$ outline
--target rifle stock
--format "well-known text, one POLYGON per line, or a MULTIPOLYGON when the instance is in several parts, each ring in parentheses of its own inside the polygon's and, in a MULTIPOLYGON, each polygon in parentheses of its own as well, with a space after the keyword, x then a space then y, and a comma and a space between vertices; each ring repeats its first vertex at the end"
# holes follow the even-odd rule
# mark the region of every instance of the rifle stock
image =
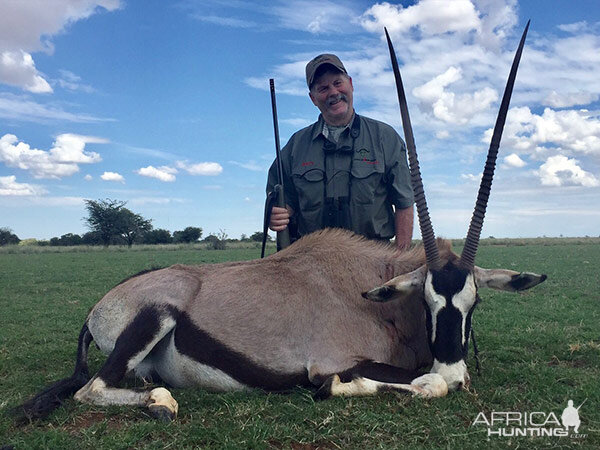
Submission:
MULTIPOLYGON (((274 186, 274 190, 277 196, 276 206, 285 208, 286 204, 284 194, 283 177, 283 173, 280 152, 280 145, 278 124, 276 103, 275 92, 274 79, 269 79, 273 117, 276 153, 276 160, 278 180, 278 184, 274 186)), ((289 228, 286 229, 277 233, 277 249, 280 250, 290 246, 290 239, 289 228)))

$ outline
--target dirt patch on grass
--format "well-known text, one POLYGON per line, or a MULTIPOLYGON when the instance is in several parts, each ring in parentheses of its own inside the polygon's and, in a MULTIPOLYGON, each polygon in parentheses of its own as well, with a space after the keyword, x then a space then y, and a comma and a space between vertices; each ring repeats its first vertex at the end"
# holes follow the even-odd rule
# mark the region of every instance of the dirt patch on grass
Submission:
POLYGON ((71 422, 63 425, 62 429, 66 432, 72 435, 76 435, 81 434, 82 431, 101 423, 105 423, 108 430, 120 430, 124 425, 122 418, 107 416, 104 412, 98 411, 87 411, 73 418, 71 422))
POLYGON ((579 359, 564 360, 560 360, 557 356, 553 356, 551 360, 546 364, 549 366, 567 367, 572 368, 584 368, 592 366, 589 362, 584 359, 578 358, 579 359))
POLYGON ((270 448, 277 449, 307 450, 326 450, 339 449, 340 447, 332 443, 327 441, 314 443, 302 443, 293 441, 284 443, 276 440, 270 440, 268 443, 270 448))

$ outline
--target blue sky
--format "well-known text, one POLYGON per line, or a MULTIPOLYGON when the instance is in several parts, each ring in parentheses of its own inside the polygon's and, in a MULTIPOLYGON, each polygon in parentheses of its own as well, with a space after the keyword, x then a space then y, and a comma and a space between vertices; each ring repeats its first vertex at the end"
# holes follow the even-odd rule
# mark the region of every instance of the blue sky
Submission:
POLYGON ((153 220, 153 226, 174 231, 190 226, 202 226, 205 235, 223 230, 233 238, 261 230, 266 172, 275 154, 268 79, 275 77, 282 145, 297 130, 313 122, 319 113, 308 98, 304 77, 305 62, 322 52, 339 54, 354 80, 356 112, 390 123, 401 132, 397 100, 382 28, 388 26, 401 64, 428 199, 436 235, 461 238, 466 232, 495 118, 514 51, 527 19, 532 20, 502 143, 483 236, 510 237, 599 235, 600 223, 600 4, 595 0, 561 1, 472 0, 397 2, 288 0, 267 2, 232 1, 30 0, 18 2, 0 0, 0 227, 9 227, 21 238, 45 239, 63 234, 85 232, 83 199, 126 199, 129 208, 153 220))

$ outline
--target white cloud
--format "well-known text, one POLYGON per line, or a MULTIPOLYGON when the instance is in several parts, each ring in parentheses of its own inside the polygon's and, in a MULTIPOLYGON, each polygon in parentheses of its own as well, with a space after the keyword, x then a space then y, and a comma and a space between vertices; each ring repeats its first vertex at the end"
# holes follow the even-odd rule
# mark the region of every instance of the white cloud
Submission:
POLYGON ((84 180, 89 181, 93 180, 93 178, 90 174, 86 174, 84 177, 84 180))
POLYGON ((192 17, 197 20, 208 23, 236 28, 253 28, 259 26, 255 22, 228 17, 219 16, 215 15, 208 15, 204 16, 200 14, 193 14, 192 17))
POLYGON ((420 2, 405 8, 401 5, 395 5, 385 2, 376 4, 367 10, 361 17, 361 25, 368 31, 380 33, 385 26, 389 32, 394 34, 407 33, 412 27, 417 27, 424 33, 428 35, 441 34, 449 32, 466 32, 480 30, 480 21, 472 1, 466 0, 454 0, 450 2, 435 0, 421 0, 420 2))
POLYGON ((214 176, 218 175, 222 173, 223 169, 221 165, 215 162, 204 162, 192 164, 185 161, 176 161, 176 167, 185 171, 192 175, 209 176, 214 176))
POLYGON ((297 129, 303 128, 308 126, 314 122, 314 120, 312 119, 296 118, 290 118, 288 119, 282 119, 281 122, 284 123, 288 124, 292 126, 297 129))
POLYGON ((53 0, 51 4, 43 0, 3 2, 0 18, 0 82, 20 87, 25 90, 36 93, 45 93, 52 92, 50 85, 36 69, 31 53, 42 50, 51 53, 53 48, 50 38, 63 31, 71 24, 92 15, 100 8, 112 11, 120 7, 120 0, 53 0))
POLYGON ((124 183, 125 181, 124 177, 118 173, 114 172, 107 171, 102 174, 100 178, 105 181, 111 181, 124 183))
POLYGON ((16 176, 10 176, 0 177, 0 196, 36 196, 44 194, 48 192, 43 188, 39 186, 25 183, 18 183, 16 180, 16 176))
POLYGON ((188 201, 183 199, 177 198, 155 197, 139 197, 137 198, 132 198, 129 202, 133 205, 140 205, 138 206, 147 205, 157 205, 178 204, 182 204, 188 201))
POLYGON ((504 160, 504 164, 508 167, 519 168, 526 166, 526 162, 521 159, 517 154, 513 153, 503 158, 505 159, 504 160))
MULTIPOLYGON (((502 142, 504 147, 510 147, 534 155, 558 148, 564 152, 600 155, 600 118, 595 114, 586 110, 566 110, 556 111, 549 108, 544 109, 543 115, 534 114, 528 107, 510 108, 508 115, 502 142)), ((482 142, 489 142, 494 129, 489 128, 485 133, 482 142)))
POLYGON ((578 185, 586 187, 595 187, 600 186, 600 181, 592 174, 583 170, 578 164, 577 160, 568 158, 562 155, 558 155, 549 158, 540 168, 537 172, 542 185, 551 186, 578 185))
POLYGON ((0 118, 11 119, 30 122, 39 122, 43 123, 51 121, 64 121, 78 123, 88 123, 111 122, 115 119, 107 118, 101 118, 82 113, 72 113, 64 111, 61 106, 57 106, 50 104, 44 104, 33 101, 29 98, 2 93, 0 93, 0 118))
POLYGON ((112 11, 120 7, 120 0, 53 0, 50 6, 46 0, 30 0, 26 1, 15 1, 3 2, 3 12, 0 18, 0 46, 9 50, 22 49, 26 51, 52 50, 51 44, 47 38, 63 31, 69 25, 79 20, 84 19, 92 15, 100 8, 112 11), (41 41, 42 37, 46 40, 41 41))
POLYGON ((421 101, 420 106, 422 111, 429 113, 443 122, 463 125, 469 122, 471 118, 488 109, 490 105, 498 99, 498 95, 495 90, 488 87, 482 89, 471 94, 456 95, 455 93, 447 91, 446 88, 451 84, 462 79, 462 72, 460 68, 450 67, 443 73, 426 83, 413 89, 413 95, 421 101))
POLYGON ((33 149, 27 144, 19 141, 15 135, 7 134, 0 138, 0 160, 7 166, 29 171, 36 178, 53 178, 58 179, 72 175, 79 171, 79 164, 87 164, 100 162, 101 158, 98 153, 85 151, 85 145, 89 143, 107 143, 107 140, 95 137, 70 134, 64 134, 57 136, 52 148, 48 151, 33 149))
POLYGON ((305 31, 315 34, 324 32, 333 33, 344 31, 352 27, 352 23, 359 14, 346 4, 324 0, 287 0, 271 7, 269 13, 276 17, 278 26, 305 31))
POLYGON ((556 108, 563 108, 578 105, 586 105, 596 101, 600 98, 600 95, 589 92, 582 91, 574 92, 567 92, 559 93, 554 90, 543 100, 543 104, 556 108))
POLYGON ((61 77, 55 82, 61 87, 73 91, 80 91, 90 93, 95 92, 94 88, 88 85, 81 83, 81 77, 67 70, 62 69, 59 70, 61 77))
POLYGON ((84 207, 84 199, 80 197, 69 196, 61 197, 45 196, 45 191, 31 195, 17 196, 0 196, 0 207, 18 207, 16 208, 34 206, 37 208, 68 207, 84 207))
POLYGON ((243 168, 252 171, 261 172, 265 172, 269 169, 266 167, 257 163, 256 161, 252 160, 251 161, 245 162, 244 163, 235 161, 228 161, 229 163, 243 168))
POLYGON ((94 152, 85 152, 85 144, 104 144, 109 143, 109 140, 102 138, 72 134, 67 133, 59 135, 54 143, 53 147, 50 151, 50 155, 53 160, 59 162, 85 164, 100 162, 101 158, 100 155, 94 152))
POLYGON ((472 174, 468 173, 469 174, 461 174, 461 179, 463 179, 471 182, 475 182, 479 183, 482 177, 483 173, 476 174, 472 174))
POLYGON ((570 33, 577 33, 585 31, 587 31, 588 27, 588 23, 585 21, 581 21, 575 23, 558 25, 558 28, 563 31, 570 33))
POLYGON ((50 85, 36 69, 34 61, 30 54, 21 50, 16 51, 5 51, 0 53, 0 82, 14 86, 20 87, 25 90, 34 93, 51 93, 53 91, 50 85))
POLYGON ((177 169, 166 166, 163 166, 156 168, 151 165, 140 169, 135 172, 142 176, 154 178, 166 182, 172 182, 176 180, 175 174, 177 173, 177 169))

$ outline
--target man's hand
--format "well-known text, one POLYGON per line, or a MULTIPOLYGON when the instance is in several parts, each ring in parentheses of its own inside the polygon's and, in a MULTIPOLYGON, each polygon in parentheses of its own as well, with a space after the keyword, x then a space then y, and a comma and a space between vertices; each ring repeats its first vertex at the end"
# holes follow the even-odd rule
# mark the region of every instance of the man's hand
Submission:
POLYGON ((285 230, 289 224, 290 218, 293 214, 293 210, 289 206, 285 208, 278 207, 274 206, 272 209, 269 227, 272 231, 279 232, 285 230))

